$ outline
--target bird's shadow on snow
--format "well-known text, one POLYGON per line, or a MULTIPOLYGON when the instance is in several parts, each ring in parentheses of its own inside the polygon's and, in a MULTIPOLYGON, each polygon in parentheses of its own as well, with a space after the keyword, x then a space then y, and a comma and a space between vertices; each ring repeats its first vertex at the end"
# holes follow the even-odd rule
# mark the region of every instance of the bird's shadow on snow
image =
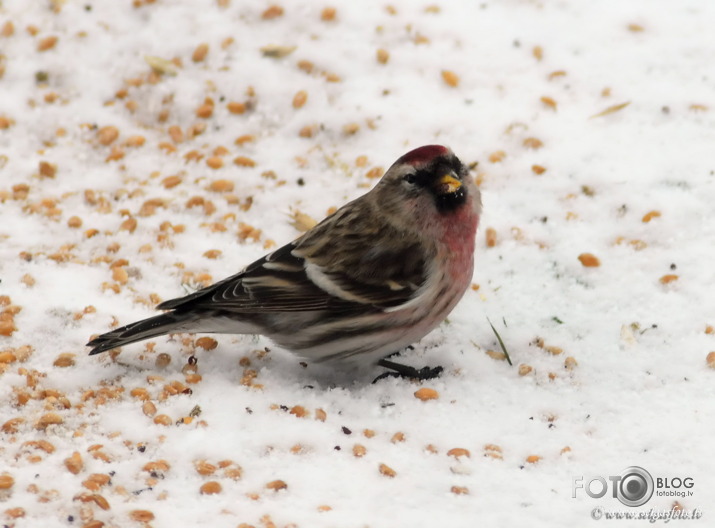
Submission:
MULTIPOLYGON (((397 382, 406 382, 413 383, 415 380, 409 380, 390 375, 381 379, 377 378, 386 373, 393 374, 390 370, 369 361, 363 363, 311 362, 299 358, 287 351, 276 350, 270 360, 264 366, 266 373, 274 380, 279 379, 310 389, 322 390, 341 389, 365 391, 397 382)), ((424 349, 429 347, 420 346, 416 349, 390 357, 391 361, 415 367, 419 369, 427 364, 436 360, 428 354, 424 354, 424 349)), ((430 367, 438 366, 430 364, 430 367)))
MULTIPOLYGON (((310 362, 277 347, 273 347, 264 355, 252 356, 247 363, 238 363, 242 358, 249 357, 245 343, 220 344, 216 350, 206 351, 197 349, 192 356, 170 341, 158 345, 154 351, 168 353, 173 360, 165 367, 155 367, 155 354, 146 355, 129 347, 114 360, 102 362, 105 366, 99 374, 104 380, 155 375, 171 378, 182 375, 182 370, 191 357, 195 358, 198 373, 219 383, 229 385, 241 385, 248 369, 256 371, 255 382, 270 387, 280 386, 306 390, 316 393, 337 389, 353 391, 363 394, 372 392, 383 393, 388 388, 397 384, 415 382, 390 376, 375 382, 376 378, 389 370, 372 362, 347 364, 343 363, 320 363, 310 362)), ((437 358, 426 351, 434 346, 419 345, 414 349, 389 359, 399 363, 420 368, 429 363, 431 367, 437 366, 437 358)))

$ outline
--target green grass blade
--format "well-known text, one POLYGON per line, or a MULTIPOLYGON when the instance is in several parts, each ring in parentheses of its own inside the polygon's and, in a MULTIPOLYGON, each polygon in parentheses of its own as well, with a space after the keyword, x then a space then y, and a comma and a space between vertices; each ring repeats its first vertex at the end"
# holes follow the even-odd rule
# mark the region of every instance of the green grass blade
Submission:
POLYGON ((502 339, 492 323, 491 322, 487 316, 487 321, 488 321, 497 339, 502 350, 505 355, 508 362, 510 366, 513 366, 511 359, 502 339))

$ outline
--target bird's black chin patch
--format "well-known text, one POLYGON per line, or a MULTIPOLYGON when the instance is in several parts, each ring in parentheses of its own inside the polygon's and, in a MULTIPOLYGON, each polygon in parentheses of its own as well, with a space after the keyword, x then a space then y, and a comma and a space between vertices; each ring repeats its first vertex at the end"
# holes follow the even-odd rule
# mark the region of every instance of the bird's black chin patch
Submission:
POLYGON ((466 202, 467 194, 464 188, 460 188, 454 192, 434 195, 437 208, 440 212, 449 212, 453 211, 466 202))

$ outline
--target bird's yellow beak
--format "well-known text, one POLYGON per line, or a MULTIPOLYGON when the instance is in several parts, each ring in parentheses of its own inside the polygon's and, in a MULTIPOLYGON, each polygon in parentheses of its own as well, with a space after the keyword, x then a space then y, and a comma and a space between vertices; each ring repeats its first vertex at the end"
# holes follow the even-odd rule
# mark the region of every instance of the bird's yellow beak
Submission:
POLYGON ((439 184, 438 189, 439 194, 450 194, 455 192, 461 188, 462 182, 457 179, 450 173, 448 173, 439 178, 438 183, 439 184))

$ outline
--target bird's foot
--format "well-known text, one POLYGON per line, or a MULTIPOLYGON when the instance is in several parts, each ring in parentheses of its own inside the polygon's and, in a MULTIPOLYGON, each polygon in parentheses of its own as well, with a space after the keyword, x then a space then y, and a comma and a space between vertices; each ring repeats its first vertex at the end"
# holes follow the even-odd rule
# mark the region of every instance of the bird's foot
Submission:
POLYGON ((443 367, 439 366, 435 367, 424 367, 420 369, 413 367, 396 363, 386 359, 382 359, 377 364, 382 367, 390 369, 390 371, 381 374, 373 380, 373 384, 383 379, 390 377, 398 377, 403 378, 416 379, 421 381, 436 378, 443 372, 443 367))

